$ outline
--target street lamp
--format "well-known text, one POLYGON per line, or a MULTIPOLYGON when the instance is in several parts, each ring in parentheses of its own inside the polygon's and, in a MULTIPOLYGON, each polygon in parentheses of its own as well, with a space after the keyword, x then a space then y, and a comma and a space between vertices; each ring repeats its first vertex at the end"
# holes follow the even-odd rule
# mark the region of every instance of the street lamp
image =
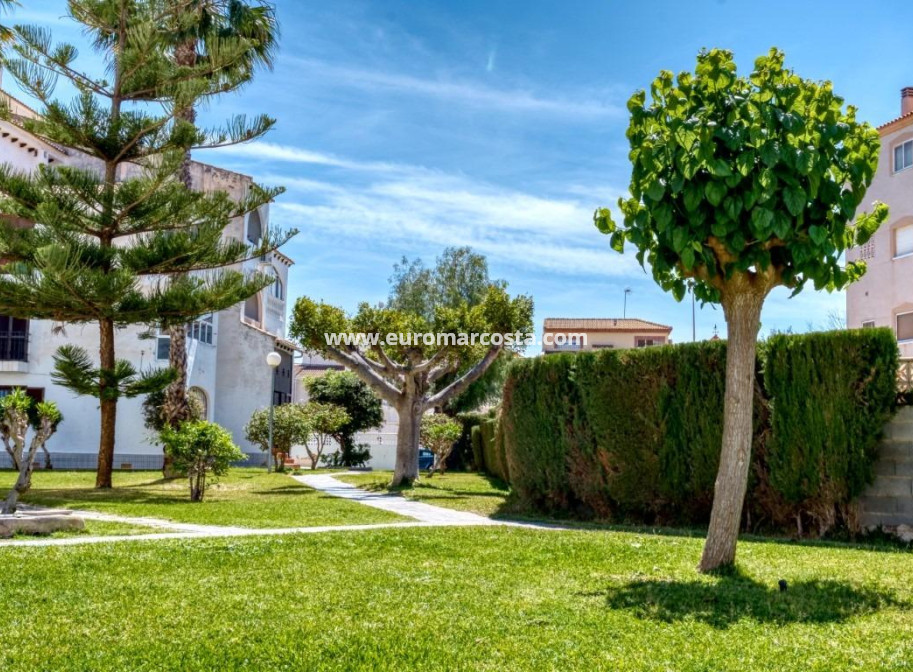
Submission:
POLYGON ((273 436, 274 414, 274 406, 276 382, 276 374, 278 366, 281 364, 282 358, 279 353, 272 351, 266 357, 266 362, 271 370, 270 402, 269 411, 268 434, 269 444, 266 462, 268 474, 271 469, 271 464, 273 452, 273 436))
POLYGON ((632 289, 630 287, 626 287, 624 290, 624 301, 623 314, 623 318, 626 318, 626 308, 627 298, 630 293, 632 293, 632 289))

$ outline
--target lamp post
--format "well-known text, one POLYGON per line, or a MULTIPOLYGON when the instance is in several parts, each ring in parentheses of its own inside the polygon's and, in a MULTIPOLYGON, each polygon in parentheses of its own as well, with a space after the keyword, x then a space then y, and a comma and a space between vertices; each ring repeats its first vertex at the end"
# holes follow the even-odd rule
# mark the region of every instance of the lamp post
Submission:
POLYGON ((273 350, 266 357, 266 362, 271 370, 270 400, 268 428, 268 436, 269 444, 266 462, 267 472, 270 473, 273 451, 273 435, 274 413, 276 371, 282 360, 281 355, 273 350))
POLYGON ((632 293, 632 289, 630 287, 626 287, 624 290, 624 301, 623 314, 623 318, 626 318, 626 308, 627 298, 630 293, 632 293))

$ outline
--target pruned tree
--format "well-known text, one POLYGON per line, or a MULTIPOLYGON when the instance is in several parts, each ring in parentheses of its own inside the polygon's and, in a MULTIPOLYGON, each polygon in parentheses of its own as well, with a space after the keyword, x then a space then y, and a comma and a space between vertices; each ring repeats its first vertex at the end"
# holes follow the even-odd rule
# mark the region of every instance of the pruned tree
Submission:
POLYGON ((17 512, 19 499, 30 490, 35 458, 39 450, 44 450, 48 440, 55 432, 63 417, 53 402, 40 402, 36 404, 21 388, 17 388, 0 400, 0 436, 17 472, 17 480, 5 499, 2 509, 2 514, 13 514, 17 512), (31 441, 27 441, 30 426, 33 430, 31 441))
POLYGON ((354 444, 354 437, 356 433, 379 427, 384 419, 382 401, 370 387, 353 373, 348 371, 329 371, 323 375, 306 379, 305 383, 309 401, 338 405, 344 409, 349 416, 349 420, 339 428, 333 437, 339 446, 339 453, 333 456, 332 466, 354 467, 363 465, 370 457, 369 450, 354 444))
POLYGON ((352 370, 396 410, 399 417, 396 459, 392 486, 405 485, 417 479, 420 419, 426 410, 443 406, 484 374, 504 349, 522 350, 526 345, 532 322, 532 298, 522 295, 510 298, 502 283, 488 285, 481 300, 471 306, 465 301, 444 306, 439 298, 432 316, 427 314, 427 309, 386 307, 376 308, 361 303, 356 314, 350 317, 340 308, 301 297, 295 305, 290 333, 308 349, 319 352, 352 370), (360 333, 372 336, 371 342, 331 341, 330 335, 354 336, 360 333), (443 378, 456 372, 461 374, 444 386, 436 386, 443 378))
MULTIPOLYGON (((306 445, 311 435, 311 425, 302 405, 298 404, 282 404, 274 407, 273 412, 273 443, 272 462, 279 472, 284 471, 284 456, 289 455, 293 447, 299 445, 306 445)), ((269 408, 255 411, 244 429, 246 439, 257 446, 265 453, 269 451, 270 442, 269 421, 269 408)))
POLYGON ((644 91, 635 92, 627 105, 631 115, 627 134, 632 165, 630 197, 618 200, 624 223, 617 227, 607 209, 596 210, 596 226, 611 237, 611 246, 621 253, 626 242, 634 244, 640 264, 649 266, 657 283, 680 301, 692 281, 697 299, 722 305, 728 328, 727 369, 722 448, 708 535, 699 568, 706 572, 734 563, 750 461, 756 345, 763 302, 773 288, 783 286, 797 293, 810 283, 817 289, 839 290, 864 274, 864 262, 841 263, 846 248, 866 242, 887 216, 887 208, 880 204, 852 221, 877 168, 879 133, 856 119, 856 110, 834 94, 830 83, 802 79, 784 66, 784 55, 776 49, 757 59, 749 77, 738 77, 732 52, 716 49, 699 53, 695 73, 663 71, 653 83, 649 102, 644 91))
MULTIPOLYGON (((76 148, 83 158, 76 166, 48 165, 29 175, 7 165, 0 167, 0 212, 33 224, 23 229, 4 220, 0 225, 0 257, 8 261, 0 278, 0 312, 17 317, 99 325, 99 367, 95 367, 74 348, 59 351, 59 379, 81 395, 89 391, 100 400, 101 427, 96 487, 111 488, 117 402, 134 374, 117 362, 114 337, 116 328, 131 325, 183 325, 200 315, 234 306, 274 281, 268 274, 247 274, 225 268, 270 252, 289 237, 276 231, 254 247, 222 235, 231 221, 272 200, 281 190, 253 186, 239 203, 226 194, 193 192, 176 177, 189 150, 222 146, 260 135, 274 124, 268 117, 235 117, 223 129, 199 130, 179 117, 181 112, 214 95, 212 77, 246 57, 243 47, 226 42, 224 50, 193 66, 176 65, 167 55, 175 12, 191 10, 194 1, 71 0, 70 16, 81 24, 104 62, 104 78, 76 68, 77 49, 71 45, 53 45, 47 30, 18 26, 7 67, 20 86, 40 103, 44 114, 38 119, 16 120, 31 134, 53 143, 76 148), (54 84, 63 78, 79 92, 70 105, 53 98, 54 84)), ((164 378, 152 376, 145 381, 167 384, 164 378)))
POLYGON ((333 438, 340 430, 344 426, 350 421, 350 417, 344 408, 338 405, 311 401, 304 405, 303 409, 305 417, 309 426, 314 443, 313 448, 309 442, 304 444, 311 463, 311 469, 315 471, 329 440, 333 438))
POLYGON ((462 425, 458 422, 443 414, 425 414, 421 420, 420 437, 422 445, 434 454, 434 461, 428 472, 429 478, 436 471, 442 474, 446 471, 446 461, 453 449, 455 442, 460 438, 462 431, 462 425))

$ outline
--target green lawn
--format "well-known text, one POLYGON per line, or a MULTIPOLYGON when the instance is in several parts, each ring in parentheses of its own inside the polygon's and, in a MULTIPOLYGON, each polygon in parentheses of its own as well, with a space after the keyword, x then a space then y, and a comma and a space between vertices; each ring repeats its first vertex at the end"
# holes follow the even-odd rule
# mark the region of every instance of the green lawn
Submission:
MULTIPOLYGON (((393 490, 408 498, 443 507, 476 513, 488 516, 510 513, 510 507, 508 503, 509 487, 499 480, 480 473, 470 472, 450 472, 430 477, 423 475, 414 487, 393 490)), ((340 480, 370 490, 380 491, 387 490, 392 478, 392 471, 377 471, 336 477, 340 480)))
MULTIPOLYGON (((79 471, 39 471, 34 474, 32 489, 23 500, 28 503, 59 507, 91 510, 122 515, 154 517, 178 522, 264 528, 393 522, 409 520, 396 515, 320 494, 283 474, 266 474, 262 470, 235 469, 207 489, 206 501, 201 504, 190 502, 188 484, 182 479, 163 481, 159 472, 114 472, 114 489, 102 492, 93 488, 95 472, 79 471)), ((0 473, 0 492, 12 485, 15 475, 9 471, 0 473)))
POLYGON ((597 531, 544 531, 501 528, 417 528, 270 537, 106 544, 58 548, 0 549, 0 576, 11 578, 0 591, 0 669, 9 670, 382 670, 905 670, 913 668, 913 584, 910 580, 911 552, 749 541, 740 545, 741 576, 722 578, 699 577, 694 571, 702 541, 698 538, 597 531), (778 591, 777 580, 788 580, 788 592, 778 591))
MULTIPOLYGON (((79 531, 62 531, 39 537, 32 535, 18 533, 13 536, 12 540, 32 540, 46 538, 65 538, 85 536, 110 536, 146 534, 163 532, 167 532, 170 530, 154 529, 148 527, 116 522, 85 520, 85 530, 79 531)), ((9 540, 0 538, 0 547, 9 540)))

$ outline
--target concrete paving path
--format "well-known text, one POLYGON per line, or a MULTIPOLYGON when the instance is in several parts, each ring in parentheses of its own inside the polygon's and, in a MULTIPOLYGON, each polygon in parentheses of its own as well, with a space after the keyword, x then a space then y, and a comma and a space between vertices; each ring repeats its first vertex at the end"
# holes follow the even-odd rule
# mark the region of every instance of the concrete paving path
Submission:
POLYGON ((464 526, 487 525, 502 525, 506 523, 473 513, 449 509, 407 499, 401 495, 395 494, 365 491, 353 485, 345 483, 327 474, 313 474, 315 475, 293 476, 300 483, 329 495, 350 500, 372 507, 415 519, 422 522, 440 526, 460 525, 464 526))

